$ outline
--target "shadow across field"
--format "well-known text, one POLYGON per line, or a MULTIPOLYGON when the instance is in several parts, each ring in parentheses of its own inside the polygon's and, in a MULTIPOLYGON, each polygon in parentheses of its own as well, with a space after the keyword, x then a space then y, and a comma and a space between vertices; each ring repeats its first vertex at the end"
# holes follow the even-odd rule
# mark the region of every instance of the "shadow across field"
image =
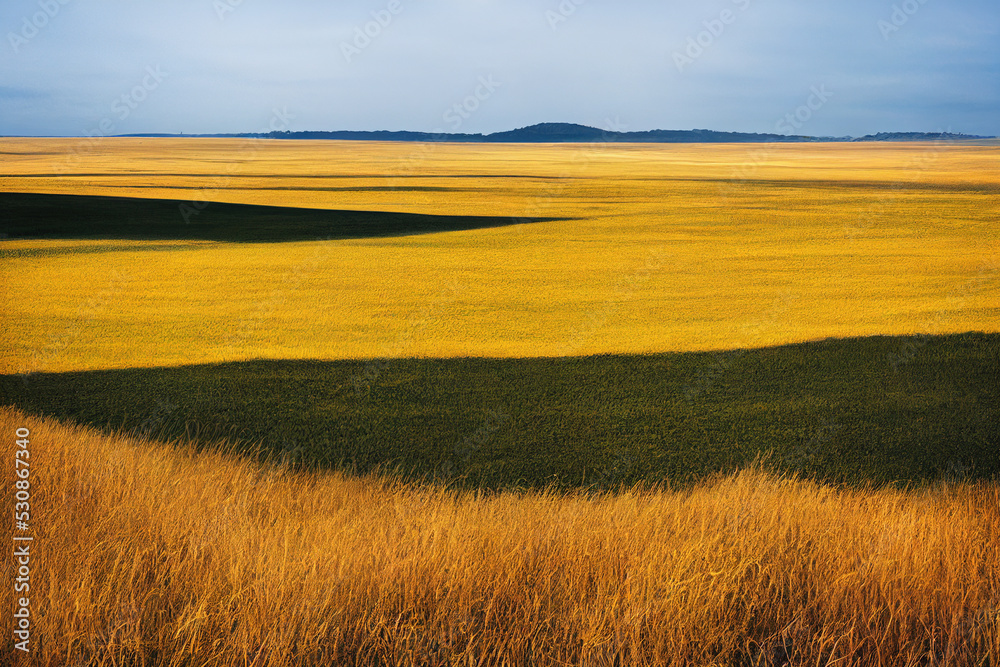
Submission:
POLYGON ((201 240, 239 242, 268 242, 375 238, 500 227, 509 225, 565 219, 561 218, 518 218, 495 216, 450 216, 387 212, 314 209, 206 202, 196 204, 190 201, 96 196, 17 193, 0 193, 0 236, 12 238, 156 240, 201 240))
MULTIPOLYGON (((582 177, 577 176, 524 174, 517 173, 507 174, 467 174, 377 173, 369 174, 359 173, 351 174, 259 173, 245 174, 164 172, 144 171, 137 174, 144 178, 190 178, 248 180, 261 180, 270 179, 291 180, 308 179, 331 180, 341 179, 362 180, 380 179, 388 181, 411 179, 432 179, 439 180, 462 179, 492 179, 575 180, 582 177)), ((137 173, 99 172, 82 173, 72 172, 60 173, 33 173, 5 175, 4 179, 31 179, 48 178, 71 179, 85 178, 120 179, 129 183, 123 183, 120 187, 136 187, 128 184, 135 179, 137 173)), ((0 150, 0 155, 6 154, 0 150)))
POLYGON ((685 481, 740 467, 765 454, 773 467, 835 482, 880 484, 948 478, 996 478, 1000 465, 1000 334, 964 334, 935 337, 879 337, 824 341, 745 351, 544 359, 415 359, 360 361, 258 361, 187 367, 0 376, 0 400, 31 413, 58 416, 106 429, 211 443, 226 436, 244 453, 262 450, 290 463, 368 471, 386 466, 408 475, 492 488, 545 486, 610 488, 643 480, 685 481))

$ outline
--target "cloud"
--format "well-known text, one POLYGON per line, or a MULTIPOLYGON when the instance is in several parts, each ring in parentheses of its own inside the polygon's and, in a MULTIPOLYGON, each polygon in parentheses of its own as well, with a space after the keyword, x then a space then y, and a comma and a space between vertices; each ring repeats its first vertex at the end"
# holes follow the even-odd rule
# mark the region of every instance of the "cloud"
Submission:
POLYGON ((66 0, 16 51, 9 41, 39 10, 38 0, 7 0, 0 9, 0 22, 7 35, 0 67, 0 134, 82 134, 111 112, 110 105, 141 82, 146 66, 163 67, 171 76, 117 127, 124 132, 186 132, 257 131, 278 105, 295 111, 292 129, 441 129, 446 111, 474 91, 479 76, 493 76, 504 85, 463 122, 462 132, 491 132, 548 120, 600 124, 615 116, 632 130, 703 128, 771 132, 777 119, 804 103, 812 86, 827 85, 835 94, 802 130, 815 135, 857 135, 888 129, 937 130, 943 125, 969 133, 1000 134, 1000 34, 1000 14, 993 0, 908 0, 917 9, 899 21, 900 2, 759 0, 713 0, 706 3, 588 0, 368 0, 352 3, 293 0, 278 5, 257 0, 214 0, 175 0, 170 3, 66 0), (698 53, 678 69, 675 54, 698 53), (886 34, 879 23, 888 21, 895 29, 886 34), (345 57, 345 44, 356 51, 345 57))

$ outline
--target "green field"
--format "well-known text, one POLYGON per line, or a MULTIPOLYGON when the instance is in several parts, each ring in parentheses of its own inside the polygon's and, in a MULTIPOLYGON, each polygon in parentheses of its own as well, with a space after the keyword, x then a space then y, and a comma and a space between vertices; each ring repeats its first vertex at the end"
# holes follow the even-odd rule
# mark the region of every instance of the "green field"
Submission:
POLYGON ((0 378, 0 401, 37 414, 53 415, 108 429, 206 443, 225 436, 239 452, 261 452, 298 465, 344 468, 366 473, 381 466, 414 477, 481 487, 613 487, 642 480, 685 482, 712 472, 740 469, 764 454, 776 469, 838 482, 913 483, 936 478, 994 478, 1000 470, 1000 334, 965 334, 948 336, 880 337, 825 341, 754 350, 538 359, 391 359, 364 361, 259 361, 167 368, 110 370, 10 376, 0 378))

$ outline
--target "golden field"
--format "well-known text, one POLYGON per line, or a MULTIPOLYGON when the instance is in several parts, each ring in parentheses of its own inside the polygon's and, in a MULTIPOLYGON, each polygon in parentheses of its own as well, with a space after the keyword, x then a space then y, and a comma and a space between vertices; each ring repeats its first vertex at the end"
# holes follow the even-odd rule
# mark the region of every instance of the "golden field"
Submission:
MULTIPOLYGON (((619 665, 742 664, 995 665, 1000 658, 1000 498, 996 484, 927 487, 919 491, 840 490, 752 470, 705 481, 688 490, 637 488, 614 495, 457 492, 330 473, 305 473, 146 440, 108 435, 0 409, 0 431, 30 427, 34 539, 31 599, 36 653, 21 662, 7 641, 0 653, 3 664, 60 667, 68 665, 619 665)), ((12 466, 3 466, 1 499, 5 507, 14 503, 12 466)), ((12 567, 0 568, 1 590, 13 590, 12 567)), ((10 545, 12 523, 4 521, 0 532, 10 545)))
MULTIPOLYGON (((175 240, 0 240, 0 320, 5 330, 0 372, 29 400, 52 386, 11 374, 147 367, 124 391, 133 422, 154 426, 170 416, 187 430, 188 408, 167 403, 197 387, 168 385, 155 410, 144 393, 159 367, 254 359, 513 358, 754 348, 831 337, 1000 331, 1000 146, 967 144, 623 145, 476 145, 190 139, 0 139, 0 192, 84 194, 351 210, 510 217, 509 226, 421 235, 265 243, 175 240)), ((25 661, 4 643, 0 663, 52 667, 363 665, 997 665, 1000 657, 1000 488, 995 481, 926 484, 917 488, 840 487, 766 472, 763 465, 678 488, 641 486, 605 493, 509 490, 489 492, 266 464, 244 455, 252 443, 235 443, 232 452, 94 429, 0 405, 0 430, 31 429, 32 610, 35 653, 25 661)), ((967 347, 969 376, 938 401, 933 384, 948 366, 928 346, 914 384, 890 383, 881 420, 864 421, 840 406, 881 394, 856 392, 858 366, 813 355, 780 370, 805 376, 800 422, 784 414, 794 445, 821 449, 837 429, 891 445, 911 431, 953 443, 915 440, 926 458, 971 453, 988 438, 988 342, 967 347), (987 417, 923 428, 952 405, 987 417)), ((271 382, 293 390, 260 418, 281 433, 290 412, 315 408, 310 381, 337 383, 315 368, 291 382, 272 369, 197 414, 253 412, 251 396, 271 382)), ((656 448, 697 449, 684 435, 733 415, 693 400, 690 422, 648 408, 609 414, 626 438, 636 425, 666 433, 656 448)), ((560 384, 575 376, 554 374, 534 389, 564 441, 551 457, 572 457, 598 429, 570 418, 560 384)), ((375 402, 359 413, 331 400, 316 409, 333 415, 325 425, 363 434, 401 418, 399 405, 375 402)), ((82 410, 82 391, 117 407, 112 380, 49 378, 72 391, 48 397, 56 410, 82 410)), ((693 388, 744 378, 722 357, 690 371, 693 388)), ((421 403, 447 426, 481 387, 457 386, 453 404, 421 403)), ((486 455, 495 425, 488 422, 456 442, 486 455)), ((517 374, 439 376, 497 387, 517 374)), ((14 506, 14 466, 0 474, 3 507, 14 506)), ((627 447, 608 440, 608 471, 627 447)), ((927 342, 920 338, 896 349, 896 360, 927 342)), ((13 591, 13 568, 3 567, 0 586, 13 591)), ((638 389, 658 367, 620 390, 638 389)), ((218 391, 212 376, 198 391, 218 391)), ((11 544, 9 521, 0 533, 11 544)))
POLYGON ((0 364, 3 373, 159 366, 262 358, 525 357, 749 348, 830 337, 1000 330, 1000 288, 998 284, 999 146, 982 145, 888 144, 701 145, 475 145, 189 139, 0 139, 0 191, 113 195, 340 209, 555 218, 560 220, 469 231, 386 238, 256 244, 180 241, 0 240, 6 346, 0 364))

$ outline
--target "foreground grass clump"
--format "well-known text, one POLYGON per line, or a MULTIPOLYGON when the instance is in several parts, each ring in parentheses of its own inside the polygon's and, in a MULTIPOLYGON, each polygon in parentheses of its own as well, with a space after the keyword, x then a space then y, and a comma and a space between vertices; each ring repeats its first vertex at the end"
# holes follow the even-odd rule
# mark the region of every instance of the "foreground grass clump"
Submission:
MULTIPOLYGON (((32 431, 33 513, 38 559, 31 595, 37 646, 31 665, 569 665, 767 664, 996 665, 1000 657, 1000 493, 996 484, 927 487, 919 491, 845 490, 748 470, 679 491, 638 487, 615 495, 456 492, 333 473, 304 473, 148 441, 111 436, 4 408, 0 413, 4 433, 25 425, 32 431)), ((6 466, 0 496, 5 507, 13 504, 12 466, 6 466)), ((0 651, 0 662, 19 664, 8 641, 0 651)), ((11 568, 2 568, 0 588, 12 591, 11 568)))

